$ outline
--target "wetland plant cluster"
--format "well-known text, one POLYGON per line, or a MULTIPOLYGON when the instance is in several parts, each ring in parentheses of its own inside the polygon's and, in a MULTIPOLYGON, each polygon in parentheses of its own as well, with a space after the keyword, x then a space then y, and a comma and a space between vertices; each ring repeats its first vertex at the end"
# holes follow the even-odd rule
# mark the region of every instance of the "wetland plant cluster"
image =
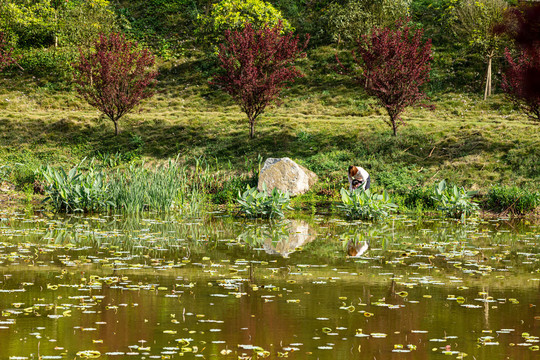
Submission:
MULTIPOLYGON (((477 212, 480 206, 487 210, 520 215, 534 212, 540 204, 540 193, 519 188, 498 186, 491 188, 485 196, 448 183, 444 180, 435 185, 414 187, 405 191, 375 187, 366 192, 360 191, 350 192, 345 189, 337 190, 334 185, 338 180, 318 184, 306 194, 296 197, 293 202, 289 196, 277 190, 269 193, 256 191, 257 164, 246 164, 246 171, 240 174, 234 172, 230 164, 228 169, 219 168, 218 163, 199 158, 194 161, 187 159, 181 163, 178 158, 161 165, 152 166, 136 161, 109 166, 107 162, 97 160, 83 161, 68 171, 47 165, 36 170, 34 176, 46 195, 45 201, 50 203, 55 210, 63 212, 91 212, 110 211, 132 213, 149 210, 163 212, 174 210, 186 215, 197 215, 210 206, 221 204, 238 208, 240 213, 247 217, 274 218, 284 217, 287 210, 303 208, 310 205, 312 209, 333 204, 347 217, 352 219, 377 220, 386 217, 393 211, 404 213, 413 211, 420 214, 430 211, 438 211, 447 217, 463 220, 477 212)), ((10 174, 12 169, 3 165, 0 170, 10 174)))
POLYGON ((272 219, 275 218, 281 218, 285 216, 284 211, 293 209, 290 206, 290 197, 288 192, 283 193, 275 187, 271 192, 267 191, 265 184, 263 184, 263 188, 261 192, 256 188, 252 188, 248 186, 246 190, 242 193, 239 192, 237 201, 240 206, 240 212, 244 214, 248 217, 259 217, 272 219))
MULTIPOLYGON (((338 205, 348 218, 354 219, 373 220, 378 220, 386 217, 393 211, 397 210, 400 207, 394 203, 386 190, 381 194, 374 193, 369 190, 364 191, 358 190, 349 191, 343 188, 340 190, 342 203, 338 205)), ((464 221, 466 217, 473 215, 478 211, 479 205, 472 200, 477 191, 468 191, 461 187, 447 185, 446 181, 443 179, 440 183, 427 192, 432 202, 434 208, 442 212, 446 217, 458 219, 464 221)))
POLYGON ((88 166, 84 166, 84 161, 77 165, 66 173, 61 167, 57 169, 49 166, 41 170, 40 174, 44 180, 46 197, 44 201, 49 202, 57 211, 72 212, 91 212, 116 210, 120 212, 133 213, 150 210, 164 212, 172 209, 193 215, 199 214, 202 210, 202 205, 205 201, 205 196, 202 188, 204 184, 200 182, 200 173, 189 171, 187 167, 179 165, 176 161, 170 160, 166 163, 153 169, 145 167, 144 164, 132 164, 126 169, 109 171, 98 165, 92 160, 88 166))
POLYGON ((346 216, 353 219, 376 220, 384 218, 392 211, 398 207, 392 202, 389 195, 385 190, 381 196, 381 194, 372 193, 370 190, 360 191, 357 190, 349 191, 343 188, 340 190, 342 203, 338 207, 344 212, 346 216))

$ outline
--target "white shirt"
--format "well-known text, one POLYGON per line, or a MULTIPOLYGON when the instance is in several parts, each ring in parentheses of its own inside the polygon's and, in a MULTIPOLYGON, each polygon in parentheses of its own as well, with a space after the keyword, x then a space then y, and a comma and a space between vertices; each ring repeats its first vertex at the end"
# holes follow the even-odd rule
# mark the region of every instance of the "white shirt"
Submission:
POLYGON ((349 173, 348 175, 349 185, 349 190, 351 191, 353 190, 352 185, 353 178, 354 179, 360 180, 362 188, 365 190, 367 182, 367 178, 369 177, 369 173, 364 169, 362 167, 356 166, 355 166, 358 170, 358 171, 352 178, 349 173))

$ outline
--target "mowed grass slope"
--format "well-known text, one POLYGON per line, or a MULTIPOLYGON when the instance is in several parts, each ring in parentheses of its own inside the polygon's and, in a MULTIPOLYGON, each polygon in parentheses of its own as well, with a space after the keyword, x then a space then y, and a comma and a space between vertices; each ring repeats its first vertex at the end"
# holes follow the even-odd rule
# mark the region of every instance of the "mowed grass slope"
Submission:
POLYGON ((0 81, 0 164, 20 164, 31 167, 47 164, 71 166, 85 157, 91 158, 99 153, 133 153, 151 163, 180 155, 180 159, 207 158, 237 173, 246 172, 246 163, 256 161, 258 157, 291 157, 317 173, 327 183, 337 187, 346 186, 346 169, 350 163, 364 166, 373 176, 374 186, 391 190, 431 184, 442 179, 484 192, 494 185, 516 185, 536 191, 540 188, 540 126, 516 111, 499 93, 484 102, 479 95, 458 93, 436 94, 429 99, 437 109, 409 108, 403 117, 407 125, 400 128, 397 137, 392 137, 390 128, 383 122, 387 114, 353 82, 332 72, 314 71, 283 92, 281 106, 269 108, 258 120, 255 139, 250 140, 246 117, 228 96, 210 86, 197 70, 197 62, 164 66, 156 95, 120 121, 121 134, 115 138, 112 123, 77 97, 74 91, 53 86, 45 80, 6 77, 0 81))

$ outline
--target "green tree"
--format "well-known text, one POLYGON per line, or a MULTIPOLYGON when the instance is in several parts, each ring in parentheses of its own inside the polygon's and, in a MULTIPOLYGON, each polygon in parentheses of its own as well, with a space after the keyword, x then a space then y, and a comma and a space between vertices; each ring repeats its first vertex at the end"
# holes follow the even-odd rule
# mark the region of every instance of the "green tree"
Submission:
POLYGON ((274 27, 281 21, 283 31, 288 32, 292 30, 290 23, 282 16, 281 12, 276 9, 272 5, 261 0, 224 0, 212 6, 211 10, 208 14, 199 16, 200 25, 199 32, 203 42, 213 48, 224 39, 223 35, 226 30, 234 31, 243 29, 246 23, 250 23, 255 29, 261 29, 266 26, 274 27))
POLYGON ((1 28, 11 35, 11 40, 20 48, 33 48, 55 46, 54 47, 88 45, 97 38, 99 33, 108 33, 116 30, 114 13, 109 9, 109 0, 0 0, 0 12, 1 28))
POLYGON ((484 101, 491 94, 492 88, 492 59, 499 53, 503 46, 504 40, 501 34, 493 33, 493 27, 502 21, 504 13, 508 6, 507 0, 453 0, 456 6, 449 6, 448 9, 454 17, 454 27, 458 37, 467 41, 469 46, 476 51, 479 51, 486 59, 487 64, 486 77, 486 81, 484 93, 484 101))
POLYGON ((58 32, 60 39, 60 43, 69 46, 77 46, 88 47, 98 38, 100 34, 107 34, 117 32, 118 28, 115 15, 110 6, 109 0, 70 0, 70 3, 63 9, 62 18, 62 25, 58 32))
POLYGON ((1 27, 10 37, 10 41, 18 47, 26 48, 33 47, 47 47, 54 44, 55 40, 55 31, 57 27, 56 16, 56 12, 51 0, 0 0, 0 11, 1 27))
POLYGON ((412 0, 349 0, 344 4, 338 1, 333 2, 328 8, 326 15, 326 20, 328 23, 328 31, 334 41, 353 41, 369 33, 374 27, 384 27, 393 25, 396 20, 409 16, 409 8, 412 0))

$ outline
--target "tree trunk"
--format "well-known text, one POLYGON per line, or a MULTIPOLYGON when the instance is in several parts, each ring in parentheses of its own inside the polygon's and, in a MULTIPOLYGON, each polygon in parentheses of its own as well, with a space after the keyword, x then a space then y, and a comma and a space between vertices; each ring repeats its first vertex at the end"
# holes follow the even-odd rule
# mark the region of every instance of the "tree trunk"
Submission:
POLYGON ((113 120, 115 128, 115 136, 118 136, 119 132, 118 124, 117 120, 113 120))
POLYGON ((488 54, 488 63, 486 77, 486 83, 484 95, 484 100, 486 100, 488 96, 492 95, 491 94, 491 85, 492 75, 491 77, 492 69, 492 63, 493 53, 488 54))
POLYGON ((391 120, 393 131, 393 136, 397 136, 397 124, 396 119, 392 118, 391 120))
POLYGON ((255 130, 254 129, 255 125, 255 121, 254 120, 250 120, 249 122, 250 126, 250 139, 253 139, 254 137, 255 130))
POLYGON ((55 9, 55 35, 54 33, 55 46, 54 44, 55 50, 58 46, 58 13, 57 15, 58 9, 55 9))

